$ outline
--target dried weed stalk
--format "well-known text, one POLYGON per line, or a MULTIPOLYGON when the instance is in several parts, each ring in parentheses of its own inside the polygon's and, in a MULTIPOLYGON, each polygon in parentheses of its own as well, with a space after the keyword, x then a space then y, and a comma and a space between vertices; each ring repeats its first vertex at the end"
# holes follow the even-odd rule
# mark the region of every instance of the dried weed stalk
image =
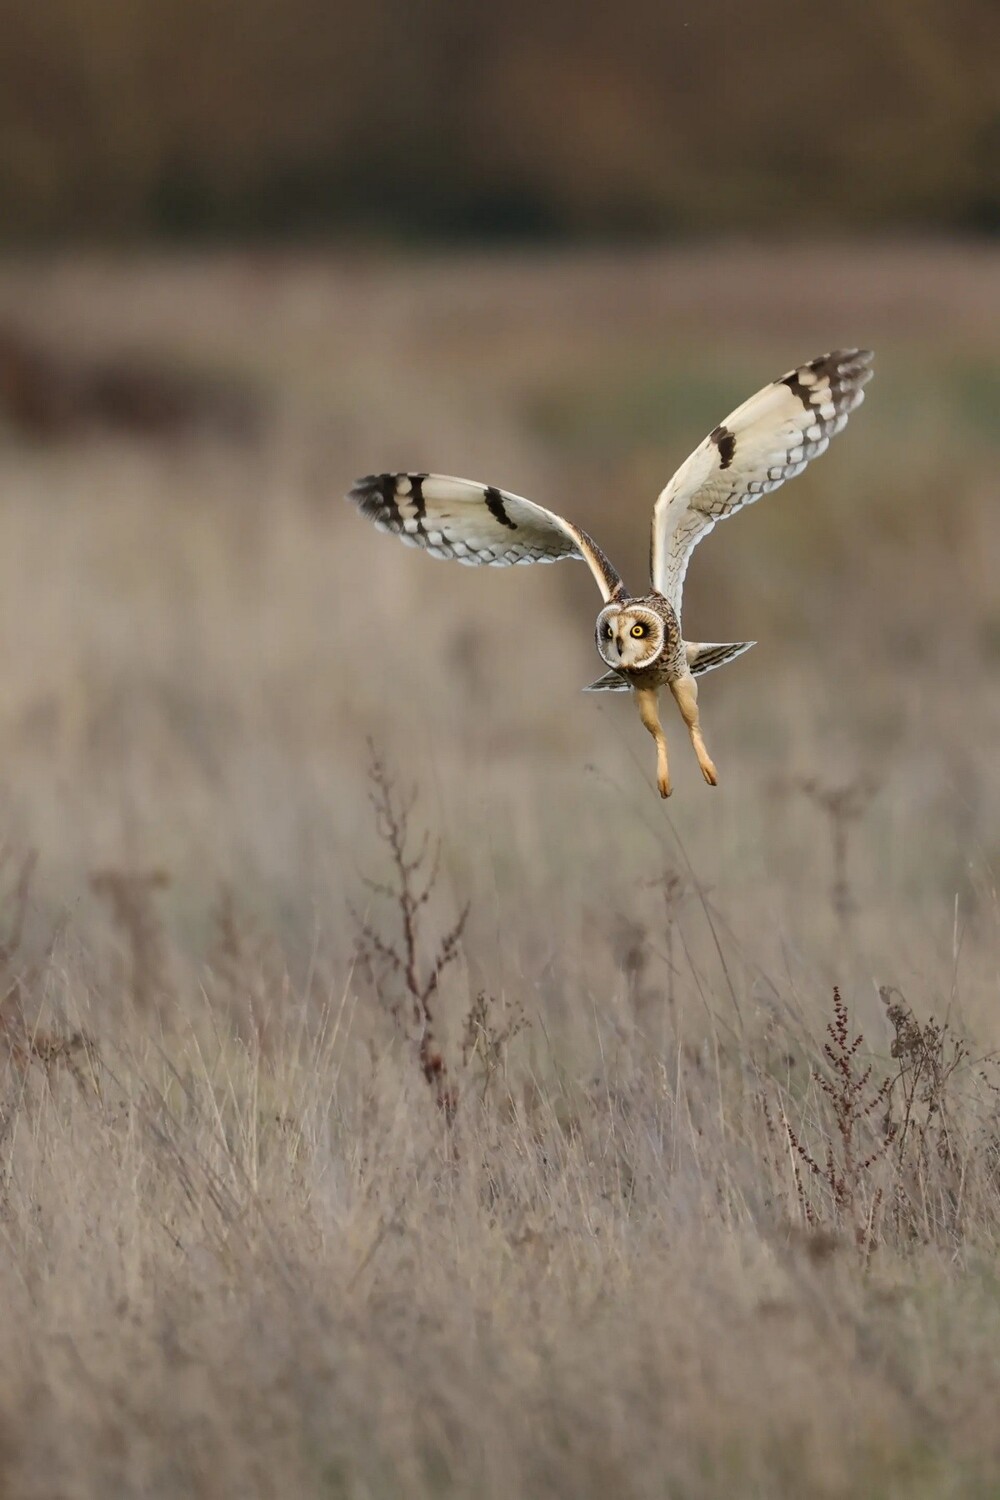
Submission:
POLYGON ((796 1190, 806 1221, 816 1229, 822 1219, 809 1188, 809 1181, 825 1186, 838 1224, 850 1224, 859 1248, 871 1249, 874 1222, 882 1201, 881 1187, 866 1195, 870 1170, 889 1152, 898 1130, 890 1115, 889 1100, 894 1081, 890 1076, 876 1083, 872 1065, 861 1066, 858 1055, 865 1039, 861 1031, 851 1037, 847 1008, 837 987, 833 989, 833 1013, 823 1047, 825 1068, 813 1067, 813 1076, 827 1102, 830 1124, 823 1150, 817 1156, 811 1152, 782 1109, 782 1123, 791 1151, 796 1190), (872 1129, 875 1118, 882 1117, 877 1132, 872 1129))
POLYGON ((933 1203, 940 1221, 941 1210, 952 1227, 961 1211, 962 1187, 971 1164, 967 1152, 961 1149, 951 1098, 956 1076, 970 1060, 969 1043, 954 1034, 950 1026, 931 1019, 921 1025, 899 991, 883 985, 878 991, 894 1034, 890 1051, 898 1067, 893 1082, 893 1103, 896 1115, 894 1150, 900 1173, 895 1207, 897 1227, 915 1233, 928 1227, 933 1203))
POLYGON ((496 1078, 504 1075, 510 1041, 530 1024, 519 1002, 504 1002, 501 1023, 494 1019, 495 1013, 500 1007, 494 997, 480 990, 465 1019, 462 1046, 462 1060, 465 1067, 478 1066, 483 1100, 496 1078))
POLYGON ((386 904, 395 914, 399 933, 393 939, 384 938, 367 917, 352 911, 359 933, 358 956, 371 976, 374 988, 398 1026, 413 1038, 420 1070, 449 1125, 454 1118, 459 1099, 436 1035, 435 1005, 443 973, 459 958, 461 939, 470 909, 467 902, 456 920, 434 943, 431 959, 422 958, 429 946, 423 932, 424 918, 440 875, 440 841, 432 843, 429 833, 415 834, 412 824, 418 794, 416 788, 402 792, 373 745, 369 742, 369 797, 374 813, 376 834, 390 855, 391 875, 385 883, 365 878, 364 883, 373 898, 386 904))
MULTIPOLYGON (((616 938, 616 955, 626 980, 630 1001, 639 1015, 659 1006, 662 996, 658 987, 645 985, 651 952, 648 929, 632 917, 621 914, 616 938)), ((645 888, 656 891, 663 902, 664 918, 663 930, 667 979, 666 1001, 669 1013, 673 1015, 675 1011, 677 966, 675 960, 675 939, 681 905, 690 893, 688 881, 677 871, 667 868, 658 876, 644 883, 645 888)))
POLYGON ((831 906, 842 928, 846 928, 857 907, 851 895, 848 873, 849 844, 852 831, 861 819, 878 788, 877 783, 867 778, 860 778, 841 787, 824 786, 817 779, 802 777, 794 783, 803 794, 826 814, 830 828, 832 857, 831 906))
POLYGON ((899 1157, 912 1145, 925 1162, 932 1153, 942 1160, 951 1159, 953 1152, 948 1092, 951 1078, 969 1057, 969 1044, 954 1035, 947 1023, 939 1024, 932 1018, 921 1026, 899 990, 880 985, 879 994, 894 1034, 890 1052, 899 1065, 895 1080, 896 1103, 900 1116, 897 1128, 896 1150, 899 1157))
MULTIPOLYGON (((873 1064, 860 1065, 863 1033, 851 1037, 846 1007, 835 987, 832 1016, 823 1048, 824 1064, 811 1070, 825 1100, 826 1133, 822 1149, 813 1151, 806 1145, 801 1127, 795 1128, 781 1108, 781 1132, 790 1151, 796 1194, 809 1228, 851 1228, 857 1244, 867 1251, 872 1248, 875 1223, 887 1194, 886 1212, 896 1232, 908 1237, 954 1232, 965 1209, 970 1180, 984 1167, 987 1181, 994 1181, 991 1152, 996 1136, 987 1133, 982 1151, 974 1117, 966 1117, 961 1130, 953 1099, 956 1082, 970 1062, 970 1046, 946 1024, 931 1019, 921 1025, 898 990, 883 985, 878 992, 894 1035, 889 1052, 896 1067, 876 1079, 873 1064), (824 1217, 816 1190, 823 1185, 828 1212, 824 1217), (885 1161, 878 1185, 871 1179, 872 1168, 885 1161)), ((766 1136, 774 1146, 779 1136, 767 1097, 760 1096, 766 1136)))

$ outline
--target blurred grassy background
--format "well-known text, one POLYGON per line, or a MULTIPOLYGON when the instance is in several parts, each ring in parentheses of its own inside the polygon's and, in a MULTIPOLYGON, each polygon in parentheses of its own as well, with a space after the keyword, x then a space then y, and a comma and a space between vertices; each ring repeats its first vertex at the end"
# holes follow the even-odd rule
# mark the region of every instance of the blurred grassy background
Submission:
MULTIPOLYGON (((6 443, 6 754, 27 839, 74 851, 73 881, 86 861, 130 858, 189 867, 196 882, 229 875, 236 852, 254 850, 259 876, 276 882, 284 850, 284 908, 301 911, 308 869, 293 829, 334 847, 357 833, 367 734, 433 786, 463 845, 484 819, 501 839, 538 817, 564 822, 566 869, 585 830, 574 810, 600 797, 608 857, 620 839, 634 858, 663 814, 698 844, 709 883, 760 893, 758 857, 766 849, 776 901, 794 911, 807 855, 773 814, 772 789, 801 773, 878 779, 864 906, 966 892, 967 835, 974 828, 990 861, 996 790, 988 771, 998 684, 992 401, 997 385, 995 259, 987 248, 895 245, 870 248, 707 249, 385 260, 336 253, 8 259, 0 294, 10 320, 31 306, 39 342, 66 355, 76 383, 99 356, 242 392, 254 414, 250 431, 184 426, 124 437, 81 408, 62 436, 6 443), (858 341, 876 345, 879 374, 859 418, 816 469, 715 535, 691 565, 686 620, 696 636, 760 640, 747 660, 705 683, 705 716, 724 776, 718 795, 707 794, 675 728, 679 797, 665 810, 649 802, 646 738, 623 704, 576 693, 594 674, 592 584, 582 568, 480 573, 439 567, 372 534, 339 499, 353 474, 385 465, 466 472, 564 508, 596 533, 638 587, 644 576, 650 503, 674 466, 745 393, 811 351, 858 341), (539 810, 525 792, 532 775, 551 783, 539 810), (186 815, 156 789, 161 777, 189 804, 186 815), (322 820, 302 809, 307 790, 325 803, 322 820), (513 825, 497 814, 496 798, 522 812, 513 825), (249 797, 239 773, 269 778, 249 797)), ((561 836, 550 842, 541 869, 560 876, 561 836)), ((540 850, 505 851, 523 862, 529 887, 540 850)), ((817 831, 804 808, 794 822, 806 845, 817 831)))
POLYGON ((0 177, 6 237, 24 234, 212 234, 380 231, 404 242, 429 236, 602 236, 691 231, 861 229, 898 226, 997 231, 1000 113, 994 67, 1000 24, 991 0, 880 0, 801 9, 792 22, 784 0, 705 0, 696 6, 635 0, 613 7, 560 0, 475 7, 448 0, 381 0, 364 6, 308 0, 282 6, 259 0, 68 0, 5 0, 0 82, 0 177))
POLYGON ((0 61, 0 1175, 0 1492, 20 1496, 614 1497, 993 1496, 997 1490, 998 936, 1000 645, 998 127, 995 6, 778 6, 423 5, 6 3, 0 61), (704 787, 679 720, 667 719, 676 796, 656 797, 651 745, 628 702, 579 693, 596 674, 593 582, 581 567, 477 571, 440 565, 375 534, 340 498, 356 474, 399 467, 461 473, 535 497, 587 525, 638 587, 654 494, 726 411, 798 360, 852 343, 875 346, 877 375, 845 432, 801 478, 715 532, 688 572, 684 623, 695 638, 759 640, 756 650, 703 684, 703 723, 722 784, 704 787), (469 920, 432 1001, 445 1074, 424 1067, 410 996, 364 952, 398 941, 398 911, 367 883, 389 868, 367 797, 370 737, 443 847, 420 962, 468 902, 469 920), (865 1109, 845 1138, 826 1089, 832 984, 849 1000, 865 1109), (951 1040, 907 1052, 878 987, 969 1046, 949 1072, 951 1040), (807 1167, 848 1153, 848 1190, 807 1167))

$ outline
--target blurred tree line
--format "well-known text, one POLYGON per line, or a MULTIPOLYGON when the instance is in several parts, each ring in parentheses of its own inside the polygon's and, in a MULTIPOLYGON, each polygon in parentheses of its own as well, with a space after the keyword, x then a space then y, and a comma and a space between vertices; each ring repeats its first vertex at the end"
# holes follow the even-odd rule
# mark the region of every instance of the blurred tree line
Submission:
POLYGON ((796 230, 916 227, 997 231, 1000 219, 1000 0, 842 0, 825 6, 770 0, 516 0, 484 5, 468 0, 33 0, 0 0, 0 221, 5 238, 84 234, 221 235, 346 228, 405 237, 606 235, 777 228, 796 230))

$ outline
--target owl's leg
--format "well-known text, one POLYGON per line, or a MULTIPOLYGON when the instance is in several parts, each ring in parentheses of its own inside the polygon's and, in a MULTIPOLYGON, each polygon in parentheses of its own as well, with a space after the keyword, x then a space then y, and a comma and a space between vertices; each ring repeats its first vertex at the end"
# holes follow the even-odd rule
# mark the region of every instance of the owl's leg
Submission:
POLYGON ((666 798, 670 796, 672 790, 669 773, 666 741, 660 720, 658 706, 658 693, 656 689, 642 688, 634 690, 642 723, 655 740, 657 748, 657 784, 661 797, 666 798))
POLYGON ((697 702, 698 693, 696 681, 690 672, 669 684, 686 725, 704 778, 708 784, 714 786, 718 784, 716 768, 708 754, 701 732, 697 702))

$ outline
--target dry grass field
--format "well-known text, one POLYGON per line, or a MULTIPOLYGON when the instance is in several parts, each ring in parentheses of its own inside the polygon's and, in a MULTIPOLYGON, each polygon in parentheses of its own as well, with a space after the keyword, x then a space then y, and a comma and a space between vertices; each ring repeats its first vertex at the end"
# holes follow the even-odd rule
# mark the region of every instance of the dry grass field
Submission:
POLYGON ((7 260, 0 267, 0 317, 70 362, 134 360, 249 392, 260 415, 252 432, 185 426, 138 437, 90 415, 32 433, 11 418, 0 443, 0 1494, 20 1500, 258 1496, 323 1500, 984 1497, 1000 1494, 1000 911, 999 260, 983 247, 829 246, 403 261, 353 254, 219 254, 213 258, 7 260), (464 473, 566 507, 640 580, 651 499, 673 468, 734 403, 799 359, 852 342, 876 347, 876 379, 846 432, 803 477, 714 533, 691 564, 685 622, 694 638, 759 640, 752 654, 705 680, 702 719, 722 784, 704 786, 679 721, 668 721, 676 795, 655 796, 652 746, 627 702, 578 693, 601 669, 591 642, 597 594, 582 567, 479 572, 435 563, 374 534, 339 498, 357 473, 404 466, 464 473))

